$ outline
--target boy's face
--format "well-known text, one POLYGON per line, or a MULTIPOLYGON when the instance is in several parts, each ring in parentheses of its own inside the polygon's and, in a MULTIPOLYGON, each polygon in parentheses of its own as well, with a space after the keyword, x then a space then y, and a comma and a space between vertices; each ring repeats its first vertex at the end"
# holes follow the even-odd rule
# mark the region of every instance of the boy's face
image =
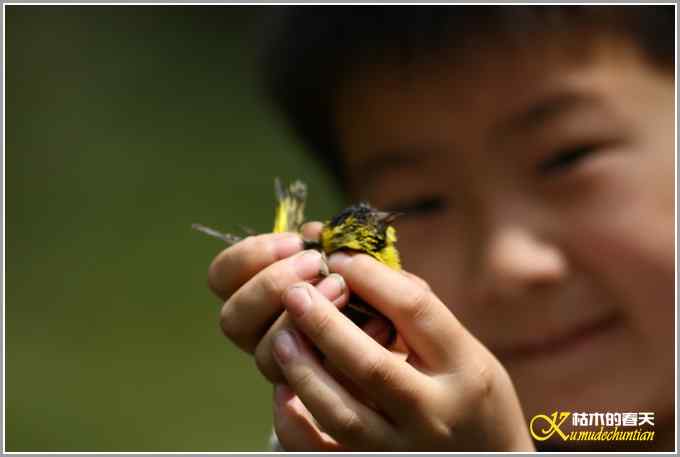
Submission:
POLYGON ((385 64, 363 67, 340 91, 335 114, 352 192, 382 209, 396 208, 409 213, 396 223, 405 268, 425 278, 462 323, 495 354, 513 379, 527 417, 556 410, 595 412, 655 411, 657 425, 672 412, 674 392, 674 79, 642 62, 632 48, 611 40, 594 47, 592 55, 578 57, 550 46, 524 54, 518 51, 478 49, 478 58, 456 63, 445 55, 406 68, 385 64))

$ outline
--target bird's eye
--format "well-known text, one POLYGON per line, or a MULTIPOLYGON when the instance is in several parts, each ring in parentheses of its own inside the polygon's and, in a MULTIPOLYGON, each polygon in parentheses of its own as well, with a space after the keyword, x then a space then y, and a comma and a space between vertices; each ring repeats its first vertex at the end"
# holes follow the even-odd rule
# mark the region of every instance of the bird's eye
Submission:
POLYGON ((538 168, 539 173, 547 175, 564 172, 580 163, 589 156, 596 152, 598 146, 594 145, 585 145, 573 148, 572 148, 558 152, 550 158, 539 163, 538 168))
POLYGON ((401 202, 388 206, 386 209, 392 212, 396 212, 403 213, 404 217, 421 216, 434 214, 443 210, 446 205, 445 199, 438 196, 430 196, 428 197, 418 198, 401 202))

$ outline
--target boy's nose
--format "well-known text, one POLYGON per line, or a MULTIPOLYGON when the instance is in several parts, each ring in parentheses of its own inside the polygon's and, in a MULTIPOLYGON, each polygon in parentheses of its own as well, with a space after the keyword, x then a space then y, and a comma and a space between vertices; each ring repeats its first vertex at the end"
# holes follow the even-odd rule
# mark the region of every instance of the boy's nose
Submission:
POLYGON ((478 294, 477 299, 484 302, 528 299, 531 294, 536 290, 548 288, 561 282, 567 274, 567 263, 563 252, 549 243, 539 239, 528 230, 518 227, 504 227, 496 230, 488 239, 482 255, 482 271, 478 273, 478 294))

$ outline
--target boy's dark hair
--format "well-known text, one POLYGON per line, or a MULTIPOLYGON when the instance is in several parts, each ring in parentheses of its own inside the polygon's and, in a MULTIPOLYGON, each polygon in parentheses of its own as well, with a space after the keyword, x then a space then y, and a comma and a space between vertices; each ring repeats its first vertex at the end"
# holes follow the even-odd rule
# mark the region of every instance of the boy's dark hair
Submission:
POLYGON ((474 42, 490 38, 529 49, 538 34, 542 42, 548 36, 561 36, 573 43, 576 36, 585 50, 583 36, 596 37, 609 34, 626 38, 637 45, 649 62, 663 70, 673 71, 675 63, 675 10, 673 5, 657 6, 363 6, 286 7, 266 51, 263 72, 267 94, 303 141, 332 171, 342 185, 344 180, 342 159, 333 130, 333 95, 348 73, 364 62, 378 61, 387 55, 403 59, 404 64, 417 60, 419 55, 429 55, 441 49, 474 50, 474 42))

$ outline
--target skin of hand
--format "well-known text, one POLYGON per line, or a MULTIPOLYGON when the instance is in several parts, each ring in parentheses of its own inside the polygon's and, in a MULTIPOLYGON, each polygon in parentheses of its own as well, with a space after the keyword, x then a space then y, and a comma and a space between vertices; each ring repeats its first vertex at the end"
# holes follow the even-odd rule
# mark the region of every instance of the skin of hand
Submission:
POLYGON ((331 270, 340 274, 351 289, 386 315, 393 323, 409 350, 407 359, 377 343, 349 320, 316 288, 306 283, 293 284, 283 295, 283 301, 295 327, 275 331, 273 352, 289 385, 275 388, 275 430, 285 449, 300 451, 320 450, 429 451, 463 450, 534 451, 514 388, 505 370, 489 351, 460 324, 444 304, 421 282, 390 269, 364 254, 352 255, 337 253, 329 257, 331 270), (360 398, 348 391, 325 367, 316 349, 345 377, 358 386, 360 398))
MULTIPOLYGON (((267 234, 250 237, 222 252, 212 263, 209 272, 209 284, 212 290, 225 301, 221 314, 221 326, 226 336, 242 349, 253 354, 262 374, 276 384, 274 422, 278 437, 286 450, 397 449, 533 449, 513 387, 503 368, 487 350, 459 324, 447 308, 432 294, 426 282, 409 273, 394 271, 364 255, 351 256, 336 254, 331 257, 331 267, 338 272, 311 286, 319 279, 321 257, 313 251, 302 251, 301 237, 294 234, 267 234), (408 360, 401 353, 388 351, 380 343, 387 329, 372 320, 362 331, 337 309, 347 303, 350 287, 389 309, 380 307, 393 321, 410 352, 408 360), (301 287, 308 287, 320 312, 300 314, 294 304, 287 303, 301 287), (281 345, 290 335, 296 343, 297 351, 281 345), (322 361, 313 346, 321 350, 326 359, 322 361), (363 420, 354 422, 343 415, 363 420), (384 298, 379 291, 391 291, 384 298), (321 332, 316 326, 321 316, 321 332)), ((319 234, 320 222, 305 225, 302 237, 311 238, 319 234)))
MULTIPOLYGON (((292 323, 281 302, 281 294, 291 285, 301 281, 318 282, 319 278, 321 257, 317 251, 303 251, 302 239, 316 239, 321 228, 321 223, 314 222, 303 225, 302 235, 287 233, 266 234, 248 237, 236 244, 222 251, 211 263, 208 274, 208 286, 224 303, 220 315, 220 325, 225 336, 241 349, 254 355, 258 368, 264 376, 272 382, 283 382, 284 378, 272 355, 271 344, 273 335, 279 330, 292 327, 292 323)), ((318 285, 321 292, 333 293, 338 288, 336 276, 318 285)), ((340 295, 336 300, 339 307, 344 299, 340 295)))
MULTIPOLYGON (((348 294, 344 281, 338 274, 332 274, 321 281, 321 256, 314 250, 303 251, 302 239, 317 239, 322 226, 322 222, 309 222, 302 227, 302 236, 291 233, 274 233, 251 236, 224 250, 214 259, 209 268, 208 283, 212 291, 224 301, 220 316, 221 329, 227 338, 244 351, 253 354, 259 371, 272 383, 286 381, 272 354, 272 336, 280 330, 293 327, 293 323, 284 308, 281 297, 287 287, 302 280, 316 284, 317 289, 340 308, 347 304, 348 294)), ((371 319, 364 325, 363 330, 382 345, 390 338, 389 328, 380 319, 371 319)), ((416 277, 409 273, 403 272, 405 276, 416 277)))

